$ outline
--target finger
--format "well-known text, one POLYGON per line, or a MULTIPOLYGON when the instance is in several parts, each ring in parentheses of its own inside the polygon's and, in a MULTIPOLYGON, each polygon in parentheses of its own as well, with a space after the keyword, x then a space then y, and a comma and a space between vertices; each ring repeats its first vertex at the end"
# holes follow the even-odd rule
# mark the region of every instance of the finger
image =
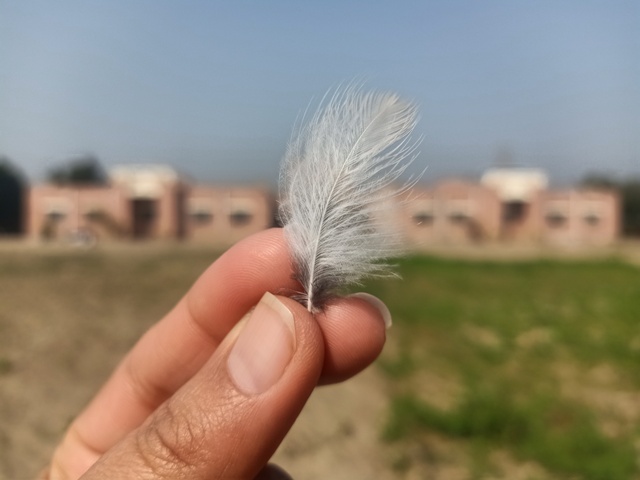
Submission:
POLYGON ((93 464, 97 458, 133 429, 140 425, 155 409, 198 371, 235 323, 268 291, 277 293, 296 287, 281 229, 271 229, 252 236, 236 244, 219 258, 202 274, 189 291, 165 317, 145 334, 123 360, 97 395, 71 425, 53 456, 53 469, 66 472, 71 478, 77 478, 93 464))
POLYGON ((277 465, 270 464, 261 470, 254 480, 293 480, 291 476, 277 465))
POLYGON ((317 323, 304 308, 289 299, 266 294, 247 320, 234 330, 198 374, 157 410, 140 428, 133 432, 100 459, 83 479, 126 478, 167 479, 172 478, 218 478, 253 479, 260 473, 295 420, 318 380, 324 362, 323 339, 317 323))
MULTIPOLYGON (((72 424, 54 456, 54 464, 76 477, 89 468, 98 457, 146 419, 153 411, 201 368, 230 329, 259 299, 264 292, 287 293, 296 288, 289 262, 288 251, 280 229, 273 229, 251 237, 233 247, 221 257, 201 276, 188 293, 164 319, 146 333, 120 365, 93 401, 72 424)), ((327 353, 322 383, 341 380, 361 370, 377 356, 384 342, 383 316, 370 300, 366 301, 361 298, 350 298, 333 302, 318 319, 324 334, 327 353)))
POLYGON ((391 314, 383 302, 369 294, 359 293, 349 297, 336 299, 330 303, 325 312, 315 316, 322 330, 325 341, 325 360, 320 380, 321 384, 335 383, 348 379, 370 365, 379 355, 384 345, 386 338, 386 330, 391 326, 391 314))

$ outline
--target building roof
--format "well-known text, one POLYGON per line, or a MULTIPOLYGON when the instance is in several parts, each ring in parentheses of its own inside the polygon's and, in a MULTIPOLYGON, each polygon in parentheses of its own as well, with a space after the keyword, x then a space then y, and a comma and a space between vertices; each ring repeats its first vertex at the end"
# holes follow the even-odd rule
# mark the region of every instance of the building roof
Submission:
POLYGON ((144 198, 153 198, 158 197, 166 186, 178 183, 182 180, 182 177, 176 170, 169 166, 160 164, 132 164, 113 167, 108 173, 113 184, 123 186, 129 191, 132 196, 144 198))
POLYGON ((521 201, 526 202, 530 200, 533 195, 539 191, 547 188, 549 183, 547 175, 543 170, 530 168, 494 168, 486 171, 481 178, 481 183, 486 186, 495 190, 499 197, 503 201, 521 201))

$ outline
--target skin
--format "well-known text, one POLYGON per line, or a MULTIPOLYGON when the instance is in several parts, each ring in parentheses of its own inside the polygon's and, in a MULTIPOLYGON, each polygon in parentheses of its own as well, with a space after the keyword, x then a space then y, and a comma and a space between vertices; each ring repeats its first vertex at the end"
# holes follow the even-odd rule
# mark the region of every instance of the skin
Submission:
POLYGON ((41 478, 53 480, 125 478, 146 479, 289 479, 284 471, 267 463, 293 423, 316 385, 344 381, 364 369, 378 356, 386 339, 383 315, 372 303, 357 297, 335 298, 323 312, 314 316, 286 295, 301 289, 294 280, 288 253, 281 229, 271 229, 252 236, 235 245, 208 268, 172 310, 146 333, 125 357, 96 396, 71 424, 41 478), (295 329, 295 350, 283 374, 273 386, 260 394, 246 394, 230 378, 226 360, 241 329, 234 327, 268 290, 293 314, 295 329))

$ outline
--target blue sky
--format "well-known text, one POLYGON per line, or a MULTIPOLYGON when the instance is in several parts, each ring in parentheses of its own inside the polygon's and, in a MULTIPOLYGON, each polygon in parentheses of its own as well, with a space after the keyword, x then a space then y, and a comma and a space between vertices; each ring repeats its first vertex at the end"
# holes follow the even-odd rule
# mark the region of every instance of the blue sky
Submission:
POLYGON ((416 169, 427 167, 426 180, 452 175, 477 175, 492 164, 500 150, 508 150, 519 165, 547 169, 555 183, 571 183, 589 171, 604 171, 619 175, 640 175, 640 4, 637 0, 511 1, 302 1, 91 0, 0 0, 0 149, 34 181, 41 179, 48 168, 80 153, 95 153, 105 166, 135 162, 168 163, 202 181, 274 181, 295 119, 309 102, 340 82, 363 77, 370 88, 396 91, 419 104, 422 118, 417 133, 424 137, 416 169))

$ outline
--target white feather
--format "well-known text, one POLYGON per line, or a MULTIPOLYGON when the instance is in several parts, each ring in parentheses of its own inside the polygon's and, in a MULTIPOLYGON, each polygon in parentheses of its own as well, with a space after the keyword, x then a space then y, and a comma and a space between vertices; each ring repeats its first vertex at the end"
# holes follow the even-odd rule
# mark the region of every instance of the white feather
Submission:
POLYGON ((354 86, 335 92, 321 107, 308 124, 300 129, 289 145, 280 172, 280 214, 291 253, 296 277, 305 290, 296 298, 312 312, 320 311, 329 297, 339 288, 349 283, 356 283, 365 276, 383 274, 387 267, 382 260, 396 254, 399 244, 397 232, 381 212, 391 197, 408 188, 407 184, 393 188, 397 180, 413 159, 416 143, 409 143, 409 136, 417 122, 416 108, 391 93, 363 92, 354 86))

